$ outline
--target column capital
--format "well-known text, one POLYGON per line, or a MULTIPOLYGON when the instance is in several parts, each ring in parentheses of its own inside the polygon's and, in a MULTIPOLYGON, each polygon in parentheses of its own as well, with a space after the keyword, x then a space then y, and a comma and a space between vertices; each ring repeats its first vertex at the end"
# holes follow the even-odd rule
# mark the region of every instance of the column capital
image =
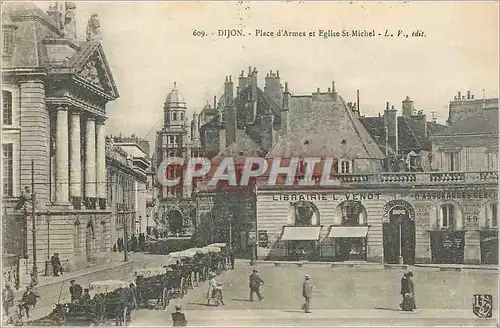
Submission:
POLYGON ((70 108, 66 105, 56 105, 55 108, 57 111, 68 111, 69 109, 70 108))
POLYGON ((96 124, 101 125, 105 125, 106 120, 102 118, 95 118, 96 124))

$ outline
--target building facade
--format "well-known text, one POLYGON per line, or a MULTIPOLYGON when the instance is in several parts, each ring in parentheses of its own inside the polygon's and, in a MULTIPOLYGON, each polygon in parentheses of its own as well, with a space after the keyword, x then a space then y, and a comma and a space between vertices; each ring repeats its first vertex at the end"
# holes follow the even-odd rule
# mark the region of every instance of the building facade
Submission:
POLYGON ((2 54, 2 113, 3 117, 2 132, 3 171, 4 235, 14 237, 4 239, 4 252, 18 255, 29 263, 21 270, 24 274, 34 269, 32 263, 35 257, 39 273, 44 273, 45 263, 53 253, 58 252, 65 267, 76 268, 109 260, 110 209, 106 201, 105 132, 106 104, 119 96, 100 41, 100 36, 96 28, 97 16, 93 15, 89 21, 86 41, 76 39, 75 4, 68 2, 63 6, 54 6, 46 13, 31 3, 15 3, 3 5, 2 54), (30 211, 33 192, 35 196, 34 225, 30 211))
MULTIPOLYGON (((495 263, 496 210, 498 178, 495 157, 498 134, 496 115, 486 108, 478 114, 492 125, 473 140, 470 133, 459 136, 460 125, 467 127, 474 125, 464 119, 448 126, 428 121, 423 111, 418 111, 409 97, 402 101, 401 112, 387 104, 382 117, 364 117, 356 104, 347 102, 336 92, 334 82, 326 92, 317 91, 308 96, 297 96, 289 94, 287 85, 274 94, 268 84, 280 74, 268 73, 264 92, 254 85, 257 71, 250 69, 248 77, 242 75, 236 97, 232 98, 232 81, 226 77, 225 93, 216 110, 206 105, 206 111, 213 114, 200 129, 202 142, 215 151, 219 144, 220 152, 211 160, 216 162, 225 157, 233 157, 236 168, 242 167, 246 156, 264 156, 268 161, 308 157, 335 158, 332 169, 338 186, 325 187, 316 182, 309 186, 286 185, 268 186, 265 175, 250 187, 228 188, 224 186, 210 186, 205 180, 197 184, 198 224, 207 241, 231 242, 243 252, 262 259, 357 260, 392 263, 495 263), (467 156, 468 164, 451 168, 442 162, 450 140, 463 144, 454 146, 465 150, 457 156, 467 156), (244 224, 237 222, 240 217, 244 224)), ((304 168, 299 161, 295 176, 296 182, 305 179, 304 168)), ((313 171, 312 180, 319 178, 313 171)))
POLYGON ((113 144, 119 147, 127 153, 129 157, 131 157, 136 179, 134 183, 134 188, 135 192, 134 196, 135 208, 135 216, 132 221, 133 225, 131 232, 137 236, 142 233, 146 234, 148 225, 147 218, 148 213, 147 208, 147 201, 151 193, 152 185, 148 180, 148 173, 151 166, 151 162, 149 156, 149 142, 134 135, 127 137, 113 137, 113 144))

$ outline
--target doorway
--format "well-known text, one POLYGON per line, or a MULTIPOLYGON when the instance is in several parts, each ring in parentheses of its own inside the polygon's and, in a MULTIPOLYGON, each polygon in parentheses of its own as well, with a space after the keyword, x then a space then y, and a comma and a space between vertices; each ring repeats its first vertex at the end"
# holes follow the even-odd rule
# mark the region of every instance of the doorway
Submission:
POLYGON ((400 257, 402 257, 403 264, 415 264, 415 222, 410 218, 410 214, 406 207, 400 206, 395 206, 389 212, 389 222, 383 223, 383 236, 384 258, 385 262, 391 264, 396 264, 400 263, 400 257))

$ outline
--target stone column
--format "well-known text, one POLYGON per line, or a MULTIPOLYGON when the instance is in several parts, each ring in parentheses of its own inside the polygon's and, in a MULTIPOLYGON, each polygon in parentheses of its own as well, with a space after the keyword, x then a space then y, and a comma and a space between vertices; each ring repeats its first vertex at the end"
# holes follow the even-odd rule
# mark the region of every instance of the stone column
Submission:
POLYGON ((104 210, 106 206, 106 174, 105 149, 106 145, 105 136, 105 121, 98 121, 96 124, 96 157, 96 169, 97 187, 97 191, 96 196, 99 201, 99 207, 104 210))
POLYGON ((87 207, 94 208, 96 193, 96 133, 95 118, 89 116, 86 121, 86 132, 85 141, 86 145, 85 158, 85 195, 87 199, 87 207))
POLYGON ((69 201, 69 155, 68 138, 69 134, 68 129, 68 109, 62 106, 57 108, 56 127, 56 202, 63 205, 69 201))
POLYGON ((81 140, 80 117, 80 111, 71 111, 70 118, 70 186, 70 196, 75 205, 79 206, 81 203, 81 186, 82 180, 81 173, 81 140))

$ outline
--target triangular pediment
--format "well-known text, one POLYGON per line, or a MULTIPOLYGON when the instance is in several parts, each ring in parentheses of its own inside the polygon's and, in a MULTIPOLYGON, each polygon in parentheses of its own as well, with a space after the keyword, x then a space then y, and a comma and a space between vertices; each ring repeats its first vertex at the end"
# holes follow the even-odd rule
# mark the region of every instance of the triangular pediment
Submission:
POLYGON ((100 90, 110 97, 116 99, 119 95, 103 50, 101 44, 97 42, 93 42, 90 47, 84 50, 80 58, 77 59, 75 67, 75 77, 84 82, 100 90))

